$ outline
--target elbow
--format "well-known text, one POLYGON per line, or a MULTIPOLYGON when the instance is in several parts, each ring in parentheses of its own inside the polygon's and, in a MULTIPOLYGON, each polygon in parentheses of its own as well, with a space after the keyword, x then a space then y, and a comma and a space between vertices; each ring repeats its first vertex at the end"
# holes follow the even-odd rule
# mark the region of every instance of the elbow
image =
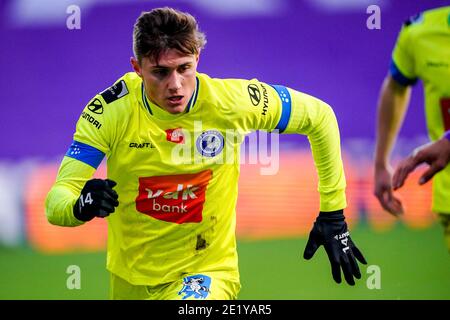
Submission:
POLYGON ((316 143, 320 144, 326 141, 330 145, 334 146, 340 144, 340 134, 338 121, 334 111, 332 107, 328 104, 320 100, 319 100, 316 108, 317 112, 315 120, 311 124, 310 130, 308 134, 308 138, 315 141, 316 143))
POLYGON ((51 224, 57 226, 62 226, 55 217, 54 215, 48 214, 48 212, 46 212, 47 221, 51 224))
POLYGON ((323 109, 323 113, 325 117, 329 117, 336 118, 334 110, 331 105, 328 104, 322 101, 321 106, 323 109))
POLYGON ((331 105, 321 101, 320 106, 321 119, 320 123, 321 125, 330 126, 334 126, 338 127, 338 124, 335 112, 331 105))
POLYGON ((61 199, 61 197, 56 194, 54 189, 52 189, 47 196, 45 203, 45 213, 47 221, 51 224, 57 226, 70 226, 74 225, 69 216, 71 213, 71 206, 65 201, 61 199), (70 213, 68 212, 70 209, 70 213))
POLYGON ((48 222, 53 225, 58 226, 62 226, 62 225, 57 217, 57 216, 47 209, 46 210, 46 217, 48 222))
POLYGON ((54 225, 60 226, 59 220, 56 215, 55 212, 54 208, 51 207, 51 202, 50 197, 51 199, 51 195, 50 192, 47 196, 45 204, 45 213, 47 221, 51 224, 54 225))

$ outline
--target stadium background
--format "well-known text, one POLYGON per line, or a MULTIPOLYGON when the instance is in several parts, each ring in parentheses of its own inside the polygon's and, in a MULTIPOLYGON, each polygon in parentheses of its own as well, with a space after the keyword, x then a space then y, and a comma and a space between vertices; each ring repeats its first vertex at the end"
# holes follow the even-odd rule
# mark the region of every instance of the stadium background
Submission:
MULTIPOLYGON (((215 77, 256 78, 265 82, 289 86, 321 98, 332 105, 339 121, 348 187, 349 207, 346 211, 353 237, 371 265, 379 266, 381 273, 381 289, 369 289, 370 269, 362 267, 363 279, 353 288, 333 283, 325 254, 321 249, 312 261, 306 262, 301 258, 307 235, 318 209, 315 172, 306 138, 301 136, 284 136, 280 138, 280 166, 277 175, 260 175, 261 165, 243 164, 240 185, 237 231, 242 284, 240 299, 450 299, 450 259, 443 241, 442 231, 430 209, 431 186, 418 187, 416 175, 400 193, 407 207, 403 220, 395 220, 382 210, 372 195, 372 159, 374 143, 376 106, 379 89, 388 67, 391 51, 402 23, 408 17, 426 9, 446 5, 448 1, 280 0, 199 0, 185 1, 63 0, 59 1, 8 0, 0 2, 0 36, 2 40, 0 55, 1 140, 0 161, 0 299, 107 299, 108 275, 105 269, 106 222, 99 219, 82 227, 71 229, 51 226, 46 222, 43 205, 45 196, 54 180, 59 163, 71 141, 75 123, 87 101, 130 69, 132 25, 140 12, 165 4, 195 14, 209 41, 201 57, 199 71, 215 77), (381 30, 370 30, 366 27, 367 7, 374 4, 381 8, 381 30), (81 30, 69 30, 66 25, 68 5, 77 4, 81 10, 81 30), (66 287, 67 269, 72 264, 81 268, 81 290, 70 290, 66 287)), ((394 152, 395 160, 427 140, 423 108, 423 92, 420 84, 414 90, 409 110, 394 152)), ((97 176, 106 176, 103 165, 97 176)))

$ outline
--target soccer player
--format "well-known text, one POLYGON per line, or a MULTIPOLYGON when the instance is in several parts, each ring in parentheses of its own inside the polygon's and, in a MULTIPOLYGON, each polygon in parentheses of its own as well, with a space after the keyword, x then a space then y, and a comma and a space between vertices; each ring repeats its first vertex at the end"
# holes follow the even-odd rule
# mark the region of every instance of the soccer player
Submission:
MULTIPOLYGON (((423 12, 405 22, 399 35, 392 56, 392 60, 388 76, 384 81, 380 95, 378 106, 377 133, 377 141, 375 159, 375 183, 374 192, 380 203, 384 209, 394 215, 403 214, 403 207, 401 201, 395 197, 392 191, 391 171, 389 163, 390 154, 408 106, 412 86, 419 78, 423 81, 425 92, 425 111, 429 136, 433 142, 440 138, 446 130, 450 130, 450 6, 423 12)), ((432 210, 440 215, 446 231, 447 243, 450 250, 450 167, 448 166, 433 177, 433 191, 432 210)))
POLYGON ((78 226, 97 217, 108 217, 107 268, 110 272, 110 298, 118 299, 235 299, 240 289, 235 233, 236 217, 235 211, 239 170, 239 148, 243 135, 257 129, 308 135, 319 178, 320 212, 312 229, 303 256, 309 260, 322 244, 330 259, 333 278, 340 284, 342 271, 347 282, 352 285, 361 276, 356 259, 365 264, 365 259, 350 238, 343 212, 346 206, 345 179, 341 157, 338 123, 330 106, 316 98, 280 85, 269 85, 258 80, 216 79, 197 72, 200 53, 207 40, 191 15, 169 8, 159 8, 141 14, 134 25, 133 42, 134 56, 131 61, 134 72, 127 73, 110 87, 94 97, 86 106, 77 124, 73 142, 62 161, 56 181, 46 198, 46 215, 50 223, 63 226, 78 226), (105 155, 107 159, 108 179, 90 179, 105 155))

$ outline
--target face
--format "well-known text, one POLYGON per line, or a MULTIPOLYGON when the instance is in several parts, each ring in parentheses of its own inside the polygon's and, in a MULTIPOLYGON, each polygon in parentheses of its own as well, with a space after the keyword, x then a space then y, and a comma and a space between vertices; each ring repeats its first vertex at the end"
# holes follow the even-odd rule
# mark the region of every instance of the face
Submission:
POLYGON ((198 55, 186 55, 174 49, 171 49, 161 55, 159 61, 153 61, 146 57, 142 59, 140 65, 135 57, 130 59, 134 70, 143 80, 147 97, 155 104, 171 114, 176 114, 184 112, 196 86, 196 72, 198 61, 198 55))

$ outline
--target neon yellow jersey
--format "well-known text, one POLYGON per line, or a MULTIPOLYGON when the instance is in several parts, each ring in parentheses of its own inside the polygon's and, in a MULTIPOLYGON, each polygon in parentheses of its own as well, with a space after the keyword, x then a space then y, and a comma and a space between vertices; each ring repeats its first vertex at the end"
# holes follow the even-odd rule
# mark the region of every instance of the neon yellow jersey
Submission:
POLYGON ((134 285, 155 285, 181 279, 182 274, 204 272, 221 272, 228 280, 239 281, 235 235, 237 190, 239 173, 239 152, 243 136, 255 129, 306 134, 310 140, 319 178, 320 206, 322 211, 338 210, 346 207, 345 190, 345 178, 341 159, 339 133, 336 119, 330 106, 316 98, 282 86, 272 86, 255 80, 213 79, 204 74, 197 73, 197 86, 185 112, 178 115, 169 114, 150 102, 144 92, 142 80, 134 73, 127 73, 111 87, 93 98, 85 108, 77 124, 74 140, 62 162, 56 183, 47 196, 46 213, 49 221, 56 225, 75 226, 83 223, 72 216, 72 208, 86 182, 106 155, 108 178, 117 182, 115 189, 119 196, 119 207, 108 218, 108 240, 107 269, 134 285))
MULTIPOLYGON (((399 35, 393 52, 390 73, 397 82, 404 85, 412 85, 419 79, 423 80, 425 95, 425 111, 428 130, 430 139, 434 141, 440 138, 446 130, 450 130, 450 6, 427 11, 412 18, 405 23, 399 35)), ((433 210, 437 212, 450 213, 450 166, 434 177, 433 182, 433 210)))

